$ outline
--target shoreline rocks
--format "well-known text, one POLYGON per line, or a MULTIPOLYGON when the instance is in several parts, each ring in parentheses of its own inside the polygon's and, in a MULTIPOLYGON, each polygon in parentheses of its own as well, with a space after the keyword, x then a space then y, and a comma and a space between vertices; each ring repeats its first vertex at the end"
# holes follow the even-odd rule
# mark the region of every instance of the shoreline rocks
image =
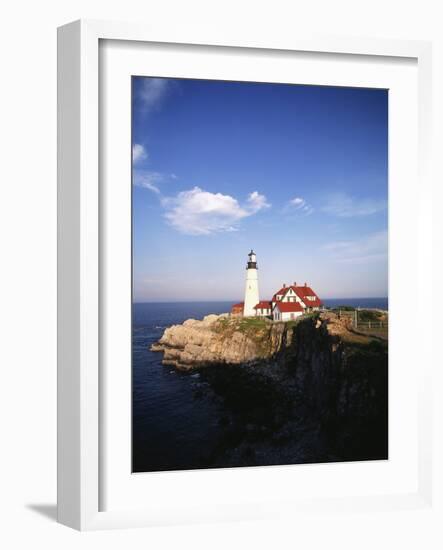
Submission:
POLYGON ((232 365, 262 363, 276 360, 287 354, 292 355, 291 351, 295 329, 305 323, 314 324, 315 330, 326 333, 329 337, 364 343, 370 340, 367 336, 354 334, 347 319, 340 319, 335 313, 321 312, 289 322, 275 322, 262 318, 246 318, 232 317, 228 314, 206 316, 201 320, 189 319, 180 325, 174 325, 166 329, 160 340, 152 345, 150 349, 155 352, 163 352, 163 364, 173 366, 180 370, 187 371, 211 365, 225 364, 232 365))
POLYGON ((202 321, 189 319, 181 325, 174 325, 166 329, 160 340, 151 346, 151 351, 163 352, 163 364, 173 366, 180 370, 189 370, 215 364, 235 364, 250 363, 269 359, 279 351, 284 330, 283 324, 272 323, 262 319, 255 320, 232 318, 227 315, 207 315, 202 321))
POLYGON ((349 319, 338 317, 334 312, 320 312, 288 322, 273 322, 259 318, 234 318, 227 315, 206 317, 200 321, 190 319, 179 325, 169 327, 158 342, 152 345, 151 350, 163 353, 163 364, 173 366, 182 372, 203 369, 200 374, 222 401, 229 426, 225 446, 216 453, 215 464, 224 462, 226 453, 232 453, 233 463, 238 460, 237 452, 243 449, 248 464, 268 464, 280 457, 282 452, 305 457, 300 461, 359 460, 387 458, 387 433, 388 345, 386 340, 354 332, 349 319), (300 451, 301 442, 313 449, 300 451), (248 449, 254 449, 254 457, 248 455, 248 449))

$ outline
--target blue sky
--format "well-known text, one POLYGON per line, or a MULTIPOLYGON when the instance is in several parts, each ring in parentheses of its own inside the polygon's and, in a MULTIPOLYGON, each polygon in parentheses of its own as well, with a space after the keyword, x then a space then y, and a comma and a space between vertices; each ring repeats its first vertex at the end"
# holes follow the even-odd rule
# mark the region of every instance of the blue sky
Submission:
POLYGON ((240 300, 243 296, 247 254, 252 247, 256 251, 259 268, 260 299, 267 299, 284 283, 309 283, 322 298, 387 297, 388 276, 387 235, 388 92, 384 90, 169 79, 134 77, 132 98, 133 126, 133 215, 134 301, 240 300))

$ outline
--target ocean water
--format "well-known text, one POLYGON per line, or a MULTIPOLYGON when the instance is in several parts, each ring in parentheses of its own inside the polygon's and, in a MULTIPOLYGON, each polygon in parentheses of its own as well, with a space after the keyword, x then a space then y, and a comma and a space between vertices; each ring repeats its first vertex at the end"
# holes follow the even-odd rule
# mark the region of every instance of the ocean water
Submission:
POLYGON ((365 308, 374 308, 379 309, 388 310, 388 298, 386 297, 384 298, 346 298, 328 299, 324 299, 323 301, 326 307, 332 308, 336 308, 340 306, 347 306, 365 308))
MULTIPOLYGON (((190 469, 207 467, 220 440, 222 430, 220 405, 208 384, 201 377, 199 373, 181 373, 161 363, 163 353, 150 352, 150 345, 158 340, 168 326, 181 323, 188 318, 200 319, 207 314, 228 312, 233 302, 190 302, 188 303, 137 303, 133 305, 133 344, 132 349, 133 405, 133 472, 143 472, 165 470, 190 469)), ((332 308, 341 305, 387 309, 387 298, 363 298, 361 299, 349 299, 325 300, 325 305, 332 308)))
POLYGON ((210 313, 222 313, 230 310, 231 302, 204 303, 147 303, 133 304, 133 472, 200 468, 206 465, 210 454, 217 444, 219 435, 218 428, 220 413, 209 388, 204 387, 199 374, 182 373, 161 364, 162 353, 154 353, 149 350, 151 344, 159 340, 165 329, 173 324, 179 324, 189 318, 199 319, 210 313))

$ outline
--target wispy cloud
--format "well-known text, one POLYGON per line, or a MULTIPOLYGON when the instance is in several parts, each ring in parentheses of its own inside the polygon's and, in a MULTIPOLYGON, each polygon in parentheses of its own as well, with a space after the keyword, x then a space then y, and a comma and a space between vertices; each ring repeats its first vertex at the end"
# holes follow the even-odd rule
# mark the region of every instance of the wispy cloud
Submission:
POLYGON ((169 79, 155 78, 143 78, 139 91, 139 97, 141 101, 144 112, 148 113, 158 109, 171 88, 171 82, 169 79))
POLYGON ((181 192, 175 197, 163 197, 162 204, 166 210, 165 217, 169 224, 181 233, 192 235, 208 235, 213 233, 237 230, 240 221, 270 206, 267 201, 265 196, 255 191, 249 195, 243 206, 233 196, 209 192, 197 187, 181 192))
POLYGON ((331 259, 341 263, 350 263, 355 264, 360 263, 368 263, 386 259, 388 251, 388 234, 386 230, 382 230, 363 237, 352 240, 337 241, 326 244, 324 247, 325 252, 331 256, 331 259))
POLYGON ((306 203, 306 202, 303 198, 299 197, 295 197, 289 201, 289 204, 295 208, 296 209, 302 208, 306 203))
POLYGON ((255 213, 265 208, 269 208, 270 204, 267 201, 266 197, 262 194, 255 191, 248 195, 247 202, 247 208, 250 213, 251 214, 255 213))
POLYGON ((133 174, 133 185, 143 188, 147 189, 157 194, 161 193, 159 185, 165 182, 167 178, 164 174, 157 172, 153 171, 141 170, 135 170, 133 174))
POLYGON ((325 212, 332 215, 345 218, 350 217, 355 217, 372 215, 385 210, 387 207, 387 201, 383 199, 378 200, 369 198, 359 199, 343 193, 335 193, 337 194, 331 195, 322 209, 325 212))
POLYGON ((312 213, 315 209, 303 198, 298 196, 289 200, 284 209, 284 213, 290 213, 300 215, 308 215, 312 213))
POLYGON ((147 160, 148 156, 147 152, 144 146, 137 143, 133 145, 132 150, 132 157, 133 163, 134 165, 139 163, 142 161, 147 160))

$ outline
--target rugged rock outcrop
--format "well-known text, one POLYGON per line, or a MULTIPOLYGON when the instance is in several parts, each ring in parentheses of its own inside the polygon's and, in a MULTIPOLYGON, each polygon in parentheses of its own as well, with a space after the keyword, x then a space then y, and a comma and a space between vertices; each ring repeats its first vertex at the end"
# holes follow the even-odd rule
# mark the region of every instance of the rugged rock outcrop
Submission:
POLYGON ((264 319, 209 315, 201 321, 191 320, 166 329, 160 341, 152 346, 151 350, 164 352, 163 362, 180 370, 202 369, 205 379, 224 402, 229 426, 229 446, 233 465, 239 464, 238 453, 245 452, 245 464, 268 464, 272 463, 367 459, 387 457, 388 346, 386 340, 354 332, 348 319, 341 319, 332 312, 322 312, 285 323, 274 323, 264 319), (247 454, 254 449, 253 458, 247 454))
POLYGON ((265 319, 243 318, 231 318, 227 315, 209 315, 200 320, 189 319, 181 325, 175 325, 166 329, 161 339, 151 347, 151 351, 160 351, 164 352, 163 363, 167 365, 172 365, 181 370, 190 370, 216 364, 249 364, 274 358, 285 345, 288 332, 284 323, 273 323, 265 319))
POLYGON ((281 360, 293 355, 292 345, 294 336, 297 332, 296 327, 306 326, 315 328, 312 336, 317 332, 321 337, 330 336, 332 346, 338 338, 366 341, 366 337, 351 333, 348 320, 341 320, 334 313, 323 313, 285 323, 277 323, 261 318, 238 318, 227 315, 208 315, 202 320, 189 319, 181 325, 174 325, 166 329, 160 340, 152 346, 150 350, 164 352, 163 364, 172 365, 181 370, 190 370, 216 364, 250 364, 277 359, 281 360))

